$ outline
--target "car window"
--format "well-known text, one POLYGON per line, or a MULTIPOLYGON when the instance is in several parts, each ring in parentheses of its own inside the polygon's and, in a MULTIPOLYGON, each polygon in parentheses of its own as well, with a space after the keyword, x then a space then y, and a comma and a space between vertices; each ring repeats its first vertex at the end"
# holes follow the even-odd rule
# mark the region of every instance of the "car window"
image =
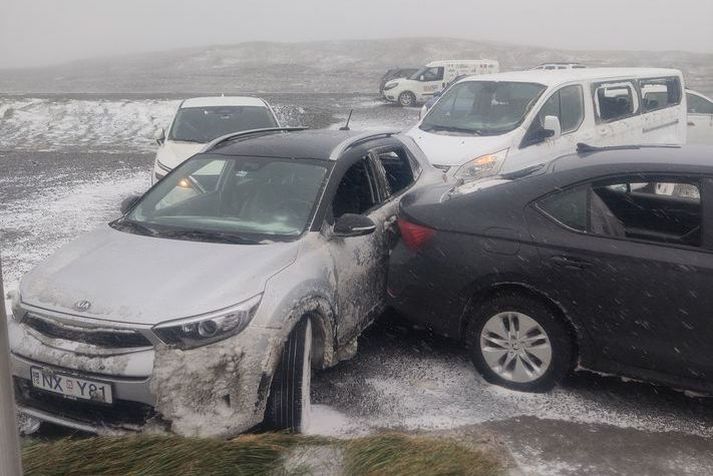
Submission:
POLYGON ((637 110, 637 103, 635 91, 632 82, 609 83, 601 83, 596 86, 595 93, 595 101, 597 109, 597 116, 600 122, 608 122, 618 120, 633 115, 637 110))
POLYGON ((587 187, 576 187, 549 195, 545 197, 538 202, 538 207, 553 219, 558 222, 570 228, 580 231, 586 231, 587 217, 587 187))
POLYGON ((443 79, 444 73, 444 67, 433 67, 429 68, 422 72, 420 76, 423 77, 422 81, 437 81, 443 79))
POLYGON ((689 114, 713 114, 713 102, 709 101, 702 97, 688 93, 687 96, 687 106, 689 114))
POLYGON ((386 151, 375 153, 378 162, 383 169, 386 180, 387 191, 388 195, 394 195, 401 192, 413 184, 415 180, 415 175, 411 164, 411 160, 403 149, 386 151))
POLYGON ((645 176, 638 176, 629 180, 622 179, 602 181, 565 190, 545 197, 538 202, 537 206, 554 220, 573 229, 596 235, 700 247, 702 234, 702 221, 700 183, 692 179, 653 177, 648 182, 645 176))
POLYGON ((652 111, 680 104, 682 95, 680 80, 676 77, 670 77, 668 78, 645 79, 639 80, 639 84, 643 101, 643 111, 652 111))
POLYGON ((176 186, 169 190, 156 205, 156 210, 174 205, 202 194, 208 193, 216 191, 220 176, 226 164, 225 160, 212 160, 201 166, 194 172, 187 174, 177 181, 176 186))
POLYGON ((579 85, 571 85, 562 88, 554 93, 545 103, 538 114, 537 119, 531 127, 542 128, 544 124, 544 118, 549 115, 557 117, 560 121, 561 128, 563 133, 571 132, 578 129, 584 118, 584 111, 583 88, 579 85))
POLYGON ((379 196, 377 184, 370 166, 368 156, 363 158, 349 168, 341 179, 332 203, 332 211, 335 219, 347 213, 358 214, 362 214, 371 209, 379 203, 379 196))

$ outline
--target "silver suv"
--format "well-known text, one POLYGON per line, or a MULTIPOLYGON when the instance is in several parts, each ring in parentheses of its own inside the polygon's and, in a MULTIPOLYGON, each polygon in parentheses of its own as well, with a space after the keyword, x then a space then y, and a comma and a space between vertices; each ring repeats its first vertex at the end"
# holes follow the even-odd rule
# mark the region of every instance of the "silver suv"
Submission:
POLYGON ((10 330, 16 398, 21 411, 36 418, 87 431, 164 429, 185 435, 228 437, 264 422, 270 428, 301 431, 309 422, 311 369, 329 367, 355 354, 358 335, 379 315, 385 304, 387 260, 396 235, 395 217, 400 196, 413 186, 444 180, 411 139, 400 134, 272 129, 227 135, 177 167, 141 197, 123 203, 121 218, 65 246, 25 276, 14 299, 10 330))

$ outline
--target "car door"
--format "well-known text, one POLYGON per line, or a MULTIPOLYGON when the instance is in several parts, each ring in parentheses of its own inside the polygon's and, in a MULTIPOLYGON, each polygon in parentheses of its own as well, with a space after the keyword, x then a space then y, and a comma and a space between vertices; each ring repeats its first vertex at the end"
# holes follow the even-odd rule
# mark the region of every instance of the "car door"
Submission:
POLYGON ((709 206, 712 189, 710 179, 687 176, 638 176, 594 182, 556 192, 539 200, 528 208, 528 224, 541 253, 543 279, 556 302, 560 302, 575 319, 583 324, 598 351, 595 358, 602 367, 617 371, 620 367, 636 368, 696 380, 713 380, 713 353, 706 350, 713 338, 713 292, 713 256, 710 239, 711 216, 700 200, 709 206), (672 185, 677 192, 672 196, 658 195, 656 184, 662 181, 672 185))
POLYGON ((382 311, 385 304, 386 262, 388 256, 388 247, 385 223, 388 217, 395 213, 387 202, 386 191, 382 187, 383 180, 378 177, 379 172, 370 153, 365 152, 338 177, 338 184, 332 198, 327 220, 333 225, 344 214, 361 214, 369 217, 376 226, 375 232, 367 235, 344 238, 331 234, 328 244, 333 263, 338 320, 337 327, 337 338, 340 345, 350 342, 382 311))
POLYGON ((418 93, 419 97, 418 98, 419 101, 424 101, 432 97, 434 93, 441 90, 445 87, 444 70, 443 65, 438 67, 432 67, 428 69, 421 74, 418 79, 420 86, 418 93))
POLYGON ((517 156, 518 163, 529 164, 547 159, 551 159, 575 151, 577 143, 592 140, 591 123, 586 123, 586 111, 583 86, 579 84, 571 84, 563 87, 553 92, 538 111, 522 141, 517 156), (537 133, 543 130, 545 116, 555 116, 560 120, 561 136, 537 140, 537 133))
POLYGON ((687 98, 688 114, 687 119, 688 130, 687 131, 688 143, 697 144, 709 144, 713 145, 713 101, 700 94, 688 91, 686 94, 687 98))

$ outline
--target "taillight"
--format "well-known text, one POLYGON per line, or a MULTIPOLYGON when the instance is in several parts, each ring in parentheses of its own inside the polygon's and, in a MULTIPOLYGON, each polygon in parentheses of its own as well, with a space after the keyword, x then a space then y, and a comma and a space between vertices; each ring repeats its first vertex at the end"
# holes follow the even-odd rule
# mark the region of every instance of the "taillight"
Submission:
POLYGON ((400 217, 398 224, 404 244, 410 249, 415 251, 419 249, 435 234, 436 230, 410 222, 400 217))

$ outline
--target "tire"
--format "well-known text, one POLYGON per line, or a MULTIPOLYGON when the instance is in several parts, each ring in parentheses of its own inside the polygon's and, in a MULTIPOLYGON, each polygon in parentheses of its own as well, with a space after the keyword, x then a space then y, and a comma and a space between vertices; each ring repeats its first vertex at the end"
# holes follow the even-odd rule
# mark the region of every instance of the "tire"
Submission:
POLYGON ((294 328, 286 341, 277 370, 273 378, 267 402, 265 417, 265 424, 270 429, 281 431, 286 430, 293 432, 304 432, 309 426, 311 409, 310 396, 311 370, 312 326, 309 318, 303 318, 294 328))
POLYGON ((466 331, 466 341, 472 361, 485 380, 490 383, 518 391, 533 392, 545 392, 550 390, 568 374, 573 367, 575 351, 574 340, 567 324, 546 305, 542 301, 526 295, 517 293, 504 293, 497 295, 475 310, 472 320, 466 331))
POLYGON ((407 107, 412 106, 414 105, 416 101, 416 97, 415 96, 412 92, 408 91, 404 91, 398 96, 398 100, 399 104, 403 107, 407 107))

